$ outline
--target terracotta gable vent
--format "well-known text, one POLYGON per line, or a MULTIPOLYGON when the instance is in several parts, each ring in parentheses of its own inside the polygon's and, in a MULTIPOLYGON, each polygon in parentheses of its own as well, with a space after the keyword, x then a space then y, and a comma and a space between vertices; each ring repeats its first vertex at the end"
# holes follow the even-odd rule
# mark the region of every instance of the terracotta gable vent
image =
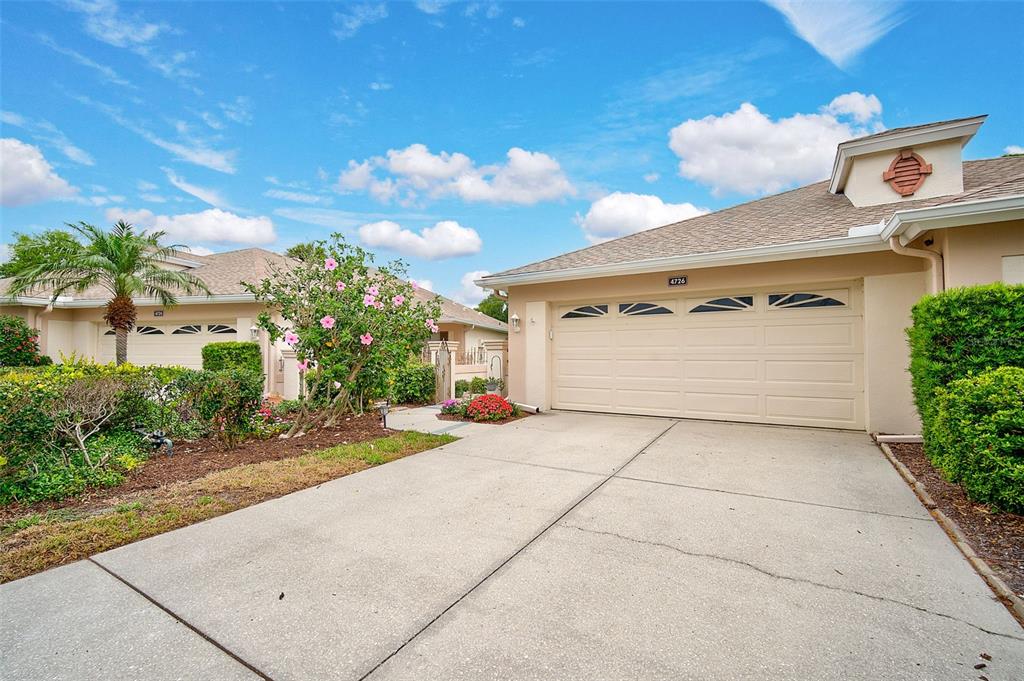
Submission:
POLYGON ((901 151, 883 174, 882 179, 890 185, 894 191, 904 197, 913 195, 921 186, 925 180, 926 176, 932 173, 932 165, 925 162, 921 156, 909 149, 901 151))

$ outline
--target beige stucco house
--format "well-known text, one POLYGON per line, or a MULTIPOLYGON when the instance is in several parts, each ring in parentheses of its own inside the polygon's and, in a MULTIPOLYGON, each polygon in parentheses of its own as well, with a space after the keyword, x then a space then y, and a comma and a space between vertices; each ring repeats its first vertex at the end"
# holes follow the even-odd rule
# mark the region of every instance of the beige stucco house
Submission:
MULTIPOLYGON (((245 289, 242 282, 259 282, 268 275, 273 265, 287 266, 288 258, 258 247, 201 256, 181 251, 164 262, 165 267, 189 271, 207 284, 212 295, 180 296, 178 305, 164 309, 155 300, 135 299, 138 310, 137 326, 129 336, 128 361, 141 365, 173 365, 195 368, 202 367, 201 348, 207 343, 231 340, 257 340, 262 346, 267 393, 294 398, 298 391, 297 373, 292 371, 294 362, 284 363, 287 345, 271 343, 266 334, 255 327, 256 318, 264 308, 245 289)), ((24 318, 31 327, 38 329, 41 351, 57 361, 72 354, 102 362, 114 361, 114 333, 102 320, 107 297, 104 290, 96 287, 78 295, 61 297, 50 307, 50 297, 45 290, 14 298, 0 294, 0 314, 11 314, 24 318)), ((438 338, 450 340, 463 357, 483 356, 484 340, 506 340, 506 324, 442 296, 438 338)), ((416 296, 424 300, 433 298, 436 294, 421 288, 416 296)), ((7 280, 0 280, 0 292, 6 291, 7 280)))
POLYGON ((477 284, 507 293, 510 317, 510 397, 532 406, 573 410, 826 427, 889 433, 917 433, 920 426, 912 403, 905 336, 911 306, 924 294, 946 288, 1000 281, 1024 283, 1024 156, 962 161, 962 150, 985 121, 983 116, 885 131, 839 144, 829 180, 488 276, 477 284))

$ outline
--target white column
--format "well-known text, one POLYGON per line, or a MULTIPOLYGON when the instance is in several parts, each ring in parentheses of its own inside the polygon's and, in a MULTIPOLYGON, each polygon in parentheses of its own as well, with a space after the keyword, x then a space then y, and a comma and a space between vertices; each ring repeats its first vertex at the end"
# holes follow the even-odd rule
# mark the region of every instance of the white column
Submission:
POLYGON ((525 318, 521 322, 524 329, 526 350, 525 355, 525 395, 527 404, 546 410, 550 407, 548 385, 549 327, 547 301, 532 301, 525 304, 525 318))
POLYGON ((505 385, 502 392, 507 394, 508 368, 507 370, 508 354, 508 340, 482 340, 485 351, 485 361, 487 368, 487 374, 488 378, 493 378, 502 380, 505 385))
POLYGON ((282 397, 285 399, 298 399, 300 392, 302 376, 298 369, 296 352, 291 349, 286 349, 281 351, 283 362, 283 380, 282 397))

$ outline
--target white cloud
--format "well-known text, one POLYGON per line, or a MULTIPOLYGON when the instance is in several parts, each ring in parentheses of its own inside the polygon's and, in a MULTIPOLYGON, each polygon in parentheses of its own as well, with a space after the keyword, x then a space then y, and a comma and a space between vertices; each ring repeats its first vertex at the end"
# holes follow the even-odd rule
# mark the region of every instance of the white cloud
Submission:
POLYGON ((138 180, 137 183, 137 188, 141 191, 151 191, 157 189, 159 185, 143 180, 138 180))
POLYGON ((0 205, 12 207, 56 199, 65 199, 74 197, 79 191, 54 172, 51 166, 46 160, 39 148, 12 138, 2 138, 0 142, 0 205))
POLYGON ((78 101, 99 110, 120 126, 138 135, 152 144, 187 162, 232 175, 236 170, 234 163, 235 152, 212 149, 202 140, 187 136, 187 129, 178 128, 179 135, 185 135, 183 141, 169 140, 152 132, 148 129, 124 116, 120 109, 104 103, 96 101, 84 95, 73 96, 78 101))
POLYGON ((501 15, 502 9, 499 2, 471 2, 467 4, 463 15, 472 18, 476 17, 479 13, 488 19, 494 19, 501 15))
POLYGON ((72 143, 63 132, 47 120, 32 120, 10 111, 0 111, 0 120, 3 124, 21 128, 25 130, 35 139, 57 149, 70 160, 81 165, 94 166, 95 162, 89 154, 72 143))
POLYGON ((425 228, 419 233, 404 228, 389 219, 363 225, 359 229, 359 237, 363 244, 372 248, 382 248, 394 251, 407 256, 438 260, 471 255, 479 252, 483 244, 479 235, 474 229, 461 226, 457 221, 447 220, 437 222, 434 226, 425 228))
POLYGON ((1005 147, 1003 153, 1006 154, 1024 154, 1024 146, 1018 145, 1010 145, 1005 147))
POLYGON ((523 18, 519 17, 514 17, 511 23, 514 28, 519 29, 526 27, 526 22, 523 18))
POLYGON ((368 3, 351 5, 347 7, 347 11, 334 13, 333 20, 335 26, 333 33, 340 41, 353 37, 363 26, 375 23, 387 18, 388 12, 385 3, 368 3))
POLYGON ((866 2, 859 0, 835 0, 827 2, 820 0, 764 0, 786 17, 793 31, 819 53, 841 69, 846 67, 862 52, 903 21, 900 2, 866 2))
POLYGON ((488 270, 477 270, 465 273, 460 280, 460 287, 457 292, 452 294, 451 298, 467 306, 474 307, 480 303, 491 292, 476 285, 474 281, 490 274, 488 270))
POLYGON ((267 244, 274 242, 277 238, 272 220, 267 216, 244 217, 220 209, 214 208, 195 213, 172 215, 156 215, 147 209, 133 210, 118 208, 109 208, 105 214, 109 222, 124 220, 146 230, 157 230, 166 232, 169 240, 187 243, 194 241, 214 243, 267 244))
POLYGON ((691 218, 709 212, 690 203, 673 204, 664 202, 658 196, 620 192, 615 192, 597 200, 593 203, 585 216, 576 215, 576 220, 591 243, 598 243, 641 231, 691 218))
POLYGON ((277 199, 307 204, 327 203, 327 197, 323 197, 313 194, 302 192, 280 189, 270 189, 264 192, 264 196, 277 199))
POLYGON ((81 65, 97 71, 104 80, 113 84, 134 89, 139 89, 134 84, 119 75, 113 68, 97 62, 83 54, 60 44, 47 34, 40 33, 36 35, 40 43, 58 53, 66 56, 81 65))
POLYGON ((196 255, 204 256, 213 254, 215 252, 208 248, 201 246, 187 246, 184 250, 196 255))
POLYGON ((432 15, 436 15, 442 13, 451 0, 417 0, 414 5, 422 12, 432 15))
POLYGON ((660 174, 656 172, 649 172, 643 176, 644 181, 650 184, 657 182, 660 178, 660 174))
POLYGON ((555 159, 541 152, 533 152, 518 148, 509 149, 506 163, 478 166, 466 154, 442 152, 434 155, 425 145, 417 143, 403 149, 391 149, 382 157, 373 157, 360 162, 350 160, 347 168, 340 173, 336 189, 343 192, 364 191, 383 203, 401 196, 401 203, 412 203, 422 193, 431 197, 454 196, 473 202, 509 203, 527 205, 574 195, 576 190, 555 159), (378 177, 377 170, 387 173, 388 177, 378 177))
POLYGON ((223 208, 229 207, 228 202, 215 190, 202 187, 190 183, 177 175, 170 169, 166 168, 162 168, 166 175, 169 182, 178 189, 212 206, 223 208))
POLYGON ((882 111, 882 104, 876 95, 867 95, 854 91, 836 97, 823 109, 828 113, 838 116, 849 115, 857 122, 863 124, 881 115, 882 111))
POLYGON ((750 195, 775 192, 792 185, 808 183, 828 178, 837 145, 843 141, 882 129, 881 122, 875 117, 861 121, 857 117, 874 110, 876 98, 855 93, 838 96, 818 113, 802 114, 772 120, 750 103, 744 103, 735 111, 721 115, 687 120, 671 130, 669 147, 680 158, 679 171, 680 176, 711 186, 716 197, 731 191, 750 195))
POLYGON ((248 97, 242 96, 237 96, 233 102, 226 102, 219 105, 224 116, 233 121, 240 124, 247 125, 251 124, 253 118, 251 110, 252 106, 251 101, 248 97))
POLYGON ((369 88, 375 91, 384 91, 391 90, 394 86, 390 83, 384 82, 379 82, 375 81, 370 83, 369 88))
POLYGON ((128 16, 120 13, 118 4, 112 0, 72 0, 66 4, 71 8, 85 14, 84 26, 87 33, 98 40, 117 47, 123 47, 148 43, 162 32, 167 30, 167 25, 148 23, 138 15, 128 16))
POLYGON ((419 288, 425 289, 433 293, 436 293, 433 282, 428 279, 413 279, 417 284, 419 288))
POLYGON ((138 196, 141 200, 152 203, 164 203, 168 201, 164 196, 152 193, 143 193, 138 196))

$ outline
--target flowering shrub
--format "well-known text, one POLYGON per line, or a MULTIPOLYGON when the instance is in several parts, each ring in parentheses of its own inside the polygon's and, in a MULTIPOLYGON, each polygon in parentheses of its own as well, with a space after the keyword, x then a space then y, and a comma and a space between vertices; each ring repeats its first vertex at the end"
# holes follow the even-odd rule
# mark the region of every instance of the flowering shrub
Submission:
POLYGON ((467 405, 463 402, 456 399, 449 399, 441 403, 441 413, 446 415, 465 416, 467 405))
POLYGON ((275 340, 282 339, 296 351, 299 370, 303 373, 308 392, 288 434, 297 435, 319 425, 332 425, 342 416, 371 399, 389 396, 389 381, 437 328, 435 320, 440 314, 439 302, 418 303, 412 285, 406 282, 406 269, 401 261, 378 267, 372 266, 372 255, 360 248, 348 245, 340 234, 334 234, 331 241, 311 243, 309 252, 317 255, 272 269, 269 276, 258 284, 249 284, 246 288, 273 311, 261 314, 258 323, 275 340), (314 413, 311 405, 325 405, 321 411, 314 413))
POLYGON ((51 363, 49 357, 40 354, 39 349, 37 332, 29 327, 20 317, 9 315, 0 315, 0 367, 35 366, 51 363))
POLYGON ((496 421, 508 418, 514 415, 515 407, 499 395, 487 394, 473 399, 466 408, 465 415, 476 421, 496 421))

